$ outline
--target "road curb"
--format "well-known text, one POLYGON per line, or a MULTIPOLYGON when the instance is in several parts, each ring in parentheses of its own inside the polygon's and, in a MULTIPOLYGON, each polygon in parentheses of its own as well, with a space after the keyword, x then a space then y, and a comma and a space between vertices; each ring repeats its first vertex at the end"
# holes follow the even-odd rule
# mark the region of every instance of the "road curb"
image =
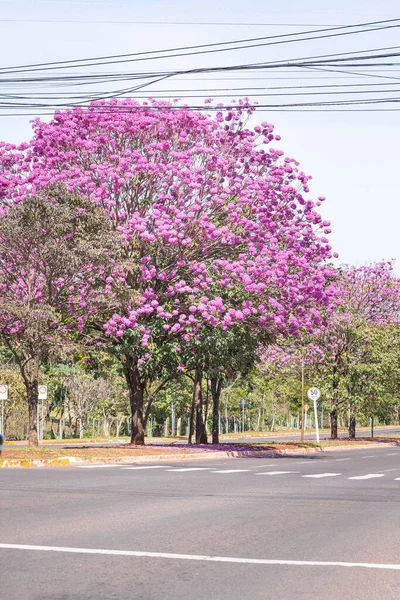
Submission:
POLYGON ((30 467, 66 466, 74 464, 78 462, 85 462, 75 457, 61 457, 56 459, 40 460, 29 460, 7 459, 0 460, 0 468, 30 467))
POLYGON ((194 460, 210 460, 232 458, 270 458, 284 456, 354 450, 374 448, 385 448, 398 445, 394 443, 378 443, 356 444, 352 446, 330 446, 323 448, 319 447, 309 448, 277 449, 259 450, 255 449, 249 450, 245 449, 239 450, 215 451, 198 451, 184 452, 180 454, 168 454, 133 456, 134 455, 126 456, 85 459, 75 457, 67 456, 54 459, 42 460, 29 460, 7 459, 0 460, 0 468, 37 467, 59 467, 76 465, 77 463, 87 465, 94 464, 139 464, 153 462, 166 462, 194 460))

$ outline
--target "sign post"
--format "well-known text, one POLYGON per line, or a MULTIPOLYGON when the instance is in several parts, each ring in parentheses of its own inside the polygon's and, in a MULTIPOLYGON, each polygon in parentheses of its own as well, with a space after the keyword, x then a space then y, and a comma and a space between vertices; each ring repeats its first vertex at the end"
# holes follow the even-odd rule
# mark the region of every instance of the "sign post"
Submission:
POLYGON ((47 400, 48 394, 47 385, 39 385, 38 388, 38 399, 41 400, 41 424, 40 431, 38 431, 39 436, 39 439, 43 440, 44 438, 44 401, 47 400))
POLYGON ((307 393, 307 397, 311 400, 313 401, 314 407, 314 416, 315 422, 316 436, 316 440, 318 444, 320 440, 319 437, 318 419, 317 408, 317 400, 320 398, 321 394, 319 388, 315 387, 310 387, 307 393))
POLYGON ((0 384, 0 397, 2 405, 1 408, 1 431, 0 433, 4 436, 5 429, 4 424, 5 414, 4 403, 8 398, 8 385, 4 384, 0 384))
POLYGON ((172 437, 176 436, 175 435, 176 425, 176 406, 175 402, 172 402, 171 405, 171 429, 172 437))

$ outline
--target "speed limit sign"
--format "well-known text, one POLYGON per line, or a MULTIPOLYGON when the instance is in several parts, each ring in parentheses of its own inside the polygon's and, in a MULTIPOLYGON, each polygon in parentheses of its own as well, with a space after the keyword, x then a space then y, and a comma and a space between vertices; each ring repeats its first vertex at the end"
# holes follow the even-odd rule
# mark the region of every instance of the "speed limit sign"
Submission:
POLYGON ((47 385, 39 385, 38 388, 38 399, 41 400, 47 400, 47 385))
POLYGON ((2 384, 0 384, 0 400, 7 400, 8 398, 8 385, 2 384))
POLYGON ((308 390, 307 395, 307 397, 311 400, 317 400, 320 398, 321 394, 320 389, 316 387, 312 387, 308 390))
POLYGON ((316 440, 319 444, 319 438, 318 417, 317 400, 320 398, 321 394, 320 389, 316 387, 312 387, 308 389, 307 393, 307 397, 312 401, 313 401, 314 409, 314 415, 316 434, 316 440))

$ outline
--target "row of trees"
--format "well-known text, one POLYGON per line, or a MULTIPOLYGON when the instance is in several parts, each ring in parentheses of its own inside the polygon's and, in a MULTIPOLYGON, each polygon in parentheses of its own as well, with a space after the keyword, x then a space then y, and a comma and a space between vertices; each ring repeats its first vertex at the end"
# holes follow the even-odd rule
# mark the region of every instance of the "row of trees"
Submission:
MULTIPOLYGON (((399 389, 400 345, 395 326, 380 326, 364 342, 363 351, 350 363, 347 377, 342 377, 338 404, 333 404, 333 380, 328 363, 318 361, 303 363, 294 359, 267 364, 260 361, 247 373, 235 372, 225 379, 220 396, 218 422, 214 427, 220 433, 237 433, 243 430, 265 431, 280 428, 299 428, 301 423, 301 373, 304 369, 306 387, 316 384, 322 389, 318 418, 320 428, 332 424, 331 413, 334 408, 339 425, 349 427, 349 437, 354 437, 356 421, 361 425, 399 423, 400 415, 399 389)), ((51 437, 117 436, 130 434, 128 390, 118 361, 105 354, 93 361, 88 355, 76 355, 66 363, 43 365, 40 383, 49 383, 49 401, 44 403, 44 434, 51 437)), ((147 436, 184 435, 189 434, 192 382, 184 370, 173 379, 158 393, 147 422, 147 436)), ((6 404, 5 423, 7 437, 13 439, 25 439, 27 410, 23 382, 11 356, 4 349, 0 369, 0 380, 9 383, 9 399, 6 404)), ((202 385, 202 393, 204 400, 204 422, 208 432, 213 430, 213 405, 211 394, 211 382, 205 378, 202 385)), ((312 409, 306 416, 306 426, 314 427, 314 415, 312 409)), ((39 404, 39 433, 43 427, 41 409, 39 404)))
MULTIPOLYGON (((132 444, 144 444, 145 429, 155 399, 182 376, 190 379, 192 387, 189 440, 206 444, 204 383, 213 401, 213 441, 218 442, 219 403, 224 385, 250 372, 256 364, 265 363, 266 372, 281 351, 294 358, 300 348, 317 348, 325 363, 332 365, 333 406, 339 407, 342 382, 349 375, 353 354, 348 345, 359 325, 348 321, 346 281, 359 285, 358 270, 344 269, 338 273, 330 263, 333 256, 327 237, 331 227, 318 212, 323 198, 315 202, 307 198, 309 178, 300 170, 297 162, 270 146, 275 139, 272 125, 264 122, 252 130, 245 125, 252 108, 241 102, 233 109, 213 116, 163 103, 141 104, 126 100, 94 103, 87 109, 78 108, 56 113, 50 124, 35 120, 33 140, 19 146, 0 144, 0 339, 17 363, 26 389, 29 413, 29 444, 36 445, 37 389, 40 367, 56 356, 61 359, 79 351, 87 352, 95 362, 100 352, 110 353, 121 367, 130 396, 132 444), (344 324, 349 330, 342 338, 344 324)), ((398 316, 398 283, 391 274, 390 265, 382 264, 363 272, 375 272, 376 284, 363 321, 396 326, 398 316), (378 317, 374 311, 382 281, 387 291, 378 317)))

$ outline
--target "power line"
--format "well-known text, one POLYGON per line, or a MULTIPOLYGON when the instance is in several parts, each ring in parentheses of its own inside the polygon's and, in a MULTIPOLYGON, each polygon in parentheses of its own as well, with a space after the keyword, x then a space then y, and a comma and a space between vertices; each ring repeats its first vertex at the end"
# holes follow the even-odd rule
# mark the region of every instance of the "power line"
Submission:
MULTIPOLYGON (((78 107, 74 104, 70 108, 87 109, 91 112, 119 112, 126 113, 152 110, 163 111, 188 109, 192 110, 215 111, 232 110, 240 106, 236 104, 208 105, 186 105, 170 104, 169 106, 145 105, 127 106, 123 104, 115 105, 92 105, 88 107, 78 107)), ((341 100, 279 104, 262 104, 254 105, 254 109, 261 108, 276 108, 326 106, 353 105, 392 103, 396 103, 400 102, 400 96, 396 97, 341 100)), ((2 102, 0 105, 7 106, 12 106, 24 108, 30 107, 35 108, 49 108, 49 106, 41 104, 26 103, 14 104, 2 102)), ((397 93, 400 90, 391 90, 397 93)))
MULTIPOLYGON (((259 108, 256 113, 286 112, 292 113, 301 112, 309 113, 324 112, 345 112, 349 113, 376 112, 384 113, 387 112, 400 112, 400 108, 380 108, 376 109, 366 108, 358 108, 354 109, 348 108, 344 109, 332 107, 334 108, 293 108, 289 109, 285 108, 267 108, 269 109, 259 108)), ((15 112, 11 113, 0 113, 0 117, 35 117, 42 116, 40 117, 54 116, 54 112, 40 113, 40 116, 36 113, 20 113, 15 112)))
MULTIPOLYGON (((206 73, 212 73, 228 71, 253 70, 285 68, 313 67, 324 66, 333 67, 338 63, 345 63, 349 61, 357 61, 356 65, 359 68, 365 66, 361 61, 371 60, 386 58, 392 58, 400 56, 400 52, 396 52, 380 54, 368 54, 367 56, 342 56, 350 54, 354 55, 356 52, 348 52, 325 55, 321 55, 314 57, 304 57, 297 59, 273 61, 269 62, 222 66, 220 67, 201 67, 190 69, 159 72, 123 74, 114 73, 108 74, 113 78, 121 77, 124 78, 146 78, 153 79, 161 77, 165 77, 178 76, 187 74, 206 73), (321 60, 315 60, 321 57, 324 58, 321 60), (335 58, 339 56, 343 58, 335 58)), ((59 75, 49 77, 29 78, 14 78, 0 80, 3 82, 39 81, 43 82, 53 80, 59 80, 64 81, 82 78, 103 78, 109 75, 93 73, 85 75, 73 75, 69 76, 59 75)), ((388 64, 392 66, 399 63, 372 63, 375 66, 384 66, 388 64)), ((371 52, 371 50, 357 51, 358 54, 367 52, 371 52)), ((364 63, 367 67, 371 66, 371 63, 364 63)), ((399 46, 395 46, 392 48, 399 48, 399 46)), ((350 64, 345 66, 355 66, 350 64)))
POLYGON ((39 63, 28 65, 23 65, 12 67, 1 67, 0 71, 12 70, 18 73, 17 69, 22 69, 26 71, 34 70, 38 67, 44 67, 39 70, 46 70, 55 68, 69 68, 83 66, 94 66, 106 64, 117 64, 125 62, 135 62, 145 60, 154 60, 163 58, 182 57, 226 51, 248 49, 256 47, 265 46, 302 41, 310 41, 314 40, 347 35, 352 35, 386 29, 396 28, 400 27, 400 19, 389 19, 391 20, 376 21, 358 24, 332 27, 325 29, 318 29, 294 33, 243 39, 194 46, 190 46, 145 52, 106 56, 83 59, 78 59, 66 61, 60 61, 48 63, 39 63), (293 40, 281 40, 276 38, 285 38, 297 36, 303 36, 316 33, 322 33, 332 31, 352 29, 362 27, 366 28, 359 31, 343 31, 338 33, 312 37, 305 37, 293 40), (202 48, 210 48, 212 47, 218 47, 211 50, 201 50, 194 52, 189 52, 177 55, 165 54, 167 52, 180 52, 184 50, 192 50, 202 48), (231 44, 247 44, 242 46, 220 49, 219 46, 233 45, 231 44), (250 42, 257 42, 262 40, 264 43, 256 44, 250 44, 250 42), (272 39, 276 40, 273 42, 265 42, 263 41, 272 39), (154 57, 154 54, 160 54, 165 53, 161 56, 154 57), (371 28, 374 25, 382 25, 382 26, 371 28), (398 23, 395 25, 389 25, 389 23, 398 23), (114 59, 124 59, 122 60, 112 60, 114 59))
MULTIPOLYGON (((170 94, 192 92, 208 93, 215 92, 231 91, 240 92, 274 90, 313 89, 350 88, 386 86, 395 85, 400 85, 400 83, 391 83, 365 83, 343 84, 306 85, 292 86, 251 87, 229 88, 202 88, 180 89, 162 89, 152 90, 152 93, 170 94)), ((71 92, 46 92, 46 99, 50 99, 54 97, 60 97, 64 95, 71 95, 71 92)), ((10 93, 0 93, 0 97, 23 97, 9 92, 10 93)), ((40 96, 33 92, 27 92, 22 96, 25 98, 32 96, 39 98, 40 96)), ((94 95, 94 93, 82 92, 71 97, 79 97, 89 95, 94 95)), ((348 93, 357 93, 357 91, 348 90, 348 93)))
POLYGON ((343 26, 339 24, 297 23, 277 23, 263 22, 259 23, 245 22, 206 22, 184 21, 149 21, 127 20, 122 21, 98 20, 80 20, 82 19, 72 20, 32 19, 14 19, 0 19, 0 22, 32 23, 65 24, 81 23, 86 24, 105 24, 109 25, 118 24, 162 25, 168 26, 173 25, 178 25, 209 26, 269 26, 273 27, 277 26, 282 27, 336 27, 343 26))
MULTIPOLYGON (((15 115, 24 116, 23 110, 36 109, 41 116, 52 115, 49 110, 79 107, 91 110, 129 112, 150 108, 141 106, 127 108, 123 105, 102 107, 89 105, 92 101, 128 96, 143 100, 147 94, 159 100, 182 94, 181 99, 204 99, 205 93, 225 100, 222 106, 205 106, 194 103, 190 106, 172 105, 171 110, 186 108, 206 111, 227 110, 229 99, 237 96, 236 91, 257 98, 307 97, 307 101, 281 102, 266 104, 264 99, 256 107, 259 112, 266 110, 279 111, 345 110, 336 107, 350 107, 351 111, 364 110, 370 105, 387 104, 397 104, 400 100, 396 81, 400 78, 387 74, 394 69, 387 68, 400 64, 390 59, 400 56, 400 52, 387 52, 400 48, 395 46, 337 53, 266 62, 175 70, 119 72, 83 72, 66 75, 59 73, 60 69, 81 67, 87 70, 95 66, 167 58, 163 53, 186 50, 201 49, 201 51, 175 55, 177 57, 231 50, 243 50, 249 48, 317 39, 400 27, 400 18, 366 24, 328 28, 335 33, 314 37, 300 38, 306 32, 249 39, 254 40, 274 40, 266 43, 236 47, 230 47, 234 44, 248 42, 247 39, 131 54, 11 67, 0 68, 0 83, 5 89, 0 95, 0 116, 6 116, 5 110, 12 109, 15 115), (164 89, 156 84, 179 77, 179 82, 187 80, 214 80, 218 74, 217 86, 224 81, 239 81, 251 78, 225 77, 233 73, 251 73, 257 81, 259 74, 272 73, 303 72, 310 71, 329 74, 321 77, 325 81, 333 73, 341 74, 337 79, 360 77, 391 79, 388 83, 356 83, 313 85, 292 85, 253 87, 218 87, 182 89, 164 89), (83 86, 103 86, 103 91, 63 91, 51 92, 45 91, 46 87, 83 86), (22 90, 13 92, 6 88, 40 85, 40 93, 22 90), (396 22, 372 29, 353 31, 354 27, 359 29, 363 26, 396 22), (111 84, 126 82, 124 88, 111 90, 111 84), (110 62, 113 58, 131 57, 127 60, 110 62), (361 69, 362 73, 348 70, 352 68, 361 69), (373 98, 374 91, 382 96, 373 98), (346 96, 342 99, 334 99, 339 95, 346 96), (48 76, 44 71, 53 71, 48 76), (210 77, 198 77, 206 74, 210 77)), ((381 112, 389 108, 378 108, 381 112)), ((287 76, 280 79, 291 79, 287 76)))

